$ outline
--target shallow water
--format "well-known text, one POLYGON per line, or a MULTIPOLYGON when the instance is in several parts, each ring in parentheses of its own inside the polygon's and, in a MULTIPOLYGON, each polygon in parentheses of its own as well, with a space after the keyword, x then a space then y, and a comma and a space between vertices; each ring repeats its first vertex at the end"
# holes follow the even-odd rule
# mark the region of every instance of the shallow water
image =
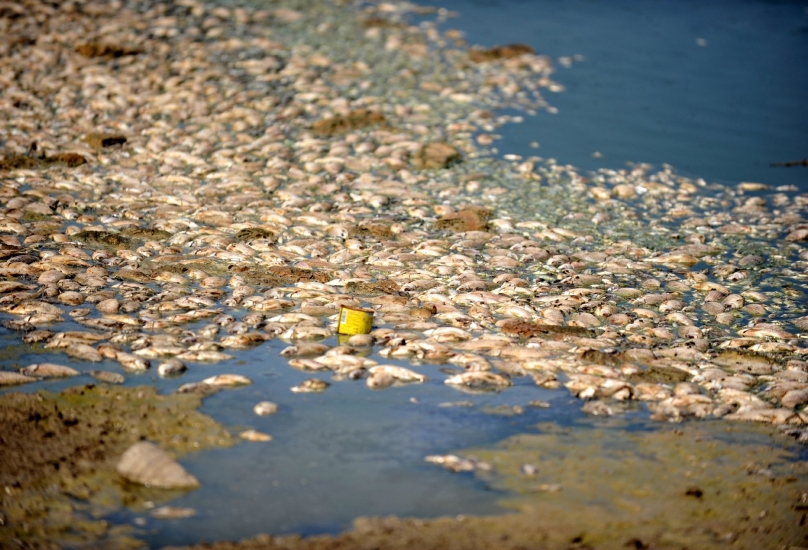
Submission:
MULTIPOLYGON (((429 517, 448 514, 490 514, 503 511, 495 503, 504 495, 468 474, 449 474, 439 467, 425 463, 423 457, 471 445, 488 445, 540 421, 567 424, 583 417, 576 400, 566 392, 538 389, 530 378, 517 379, 515 387, 501 393, 468 394, 444 385, 437 365, 424 365, 416 369, 431 378, 427 383, 370 392, 363 381, 335 383, 321 394, 294 394, 288 389, 317 374, 293 370, 279 353, 287 344, 276 339, 250 351, 234 352, 235 359, 213 365, 190 364, 188 373, 173 379, 159 379, 154 369, 144 375, 127 374, 124 386, 155 385, 160 393, 174 392, 180 385, 223 373, 237 373, 249 377, 254 384, 206 397, 200 409, 235 432, 250 428, 273 435, 273 441, 266 443, 245 442, 233 448, 205 451, 183 457, 182 464, 202 481, 202 487, 170 502, 174 506, 193 507, 199 515, 183 520, 153 520, 140 511, 125 510, 106 518, 115 523, 146 522, 137 536, 153 547, 171 544, 190 544, 203 540, 236 539, 260 533, 335 533, 346 529, 354 518, 361 515, 390 515, 429 517), (525 405, 532 400, 545 400, 551 408, 525 408, 525 413, 516 417, 484 413, 483 408, 504 405, 525 405), (253 413, 253 405, 266 399, 278 403, 281 410, 275 415, 261 418, 253 413), (445 407, 441 403, 468 401, 474 406, 445 407)), ((49 361, 73 367, 83 373, 99 369, 125 373, 116 362, 93 363, 73 361, 60 353, 13 352, 14 335, 2 328, 0 345, 9 353, 2 360, 3 367, 49 361)), ((77 378, 45 381, 4 391, 57 391, 81 383, 98 383, 88 375, 77 378)), ((410 367, 409 362, 385 362, 410 367)), ((336 345, 334 337, 322 342, 336 345)))
POLYGON ((503 128, 497 146, 502 153, 538 155, 589 170, 605 167, 620 168, 626 161, 671 164, 681 173, 721 182, 757 181, 774 185, 793 185, 808 191, 808 168, 770 168, 769 163, 808 158, 808 2, 769 2, 758 0, 699 2, 684 0, 599 2, 592 0, 555 1, 551 0, 451 0, 421 2, 458 12, 441 27, 461 29, 469 43, 484 46, 522 42, 557 61, 560 56, 582 55, 584 60, 566 68, 557 62, 554 79, 566 87, 565 92, 546 94, 548 102, 559 110, 556 115, 544 112, 503 128), (529 146, 534 140, 541 145, 537 150, 529 146), (603 158, 592 158, 597 151, 603 158))

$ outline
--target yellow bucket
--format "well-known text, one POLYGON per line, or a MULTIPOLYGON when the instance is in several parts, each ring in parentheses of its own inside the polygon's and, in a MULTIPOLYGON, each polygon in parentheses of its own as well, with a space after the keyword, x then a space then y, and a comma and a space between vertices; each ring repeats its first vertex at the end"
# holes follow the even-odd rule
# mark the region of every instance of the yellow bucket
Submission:
POLYGON ((337 331, 340 334, 347 334, 351 335, 358 334, 369 334, 372 328, 373 312, 365 310, 343 306, 341 306, 340 312, 338 320, 337 331))

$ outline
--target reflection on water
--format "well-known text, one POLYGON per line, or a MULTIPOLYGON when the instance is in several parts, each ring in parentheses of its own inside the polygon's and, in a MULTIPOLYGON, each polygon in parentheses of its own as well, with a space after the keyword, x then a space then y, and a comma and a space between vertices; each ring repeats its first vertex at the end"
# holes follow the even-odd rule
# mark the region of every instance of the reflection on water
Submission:
POLYGON ((808 191, 808 170, 801 168, 770 168, 768 163, 808 158, 808 2, 766 2, 758 0, 702 2, 684 0, 599 2, 592 0, 552 1, 430 0, 421 3, 449 8, 460 13, 442 26, 464 30, 468 43, 486 46, 522 41, 554 59, 581 54, 585 60, 565 69, 559 62, 555 79, 567 88, 563 93, 547 94, 549 103, 559 110, 558 114, 541 113, 504 129, 497 146, 501 152, 548 157, 586 169, 623 166, 625 161, 671 164, 682 173, 721 182, 755 181, 778 185, 792 184, 808 191), (537 150, 529 146, 534 140, 541 145, 537 150), (594 152, 602 153, 602 158, 592 158, 594 152))

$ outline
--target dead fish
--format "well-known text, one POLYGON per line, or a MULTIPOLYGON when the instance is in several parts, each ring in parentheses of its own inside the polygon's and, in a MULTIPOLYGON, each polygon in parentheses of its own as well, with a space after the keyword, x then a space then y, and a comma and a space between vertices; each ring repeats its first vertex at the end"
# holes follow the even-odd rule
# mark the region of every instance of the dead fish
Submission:
POLYGON ((319 379, 307 379, 297 386, 292 387, 290 391, 297 393, 304 393, 321 392, 328 388, 331 385, 329 383, 319 379))
POLYGON ((287 357, 293 357, 311 355, 321 355, 327 352, 330 348, 330 346, 315 342, 301 342, 287 347, 280 352, 281 355, 287 357))
POLYGON ((69 377, 79 375, 80 372, 72 368, 56 364, 46 363, 41 364, 33 364, 19 370, 22 375, 33 376, 44 378, 54 378, 69 377))
POLYGON ((431 463, 440 465, 452 472, 456 472, 473 471, 477 469, 488 471, 492 469, 490 464, 479 460, 475 457, 468 457, 466 458, 451 454, 446 455, 432 455, 425 457, 424 461, 431 463))
POLYGON ((125 381, 125 377, 121 374, 107 371, 95 370, 94 371, 90 371, 90 373, 95 379, 105 383, 117 384, 121 384, 125 381))
POLYGON ((451 377, 445 380, 445 384, 478 389, 501 389, 512 385, 511 380, 499 374, 485 371, 473 371, 471 372, 465 372, 451 377))
POLYGON ((162 377, 176 376, 186 371, 187 367, 183 362, 176 358, 172 358, 162 363, 158 367, 158 374, 162 377))
POLYGON ((6 371, 0 371, 0 387, 5 386, 9 386, 16 385, 38 381, 38 379, 33 377, 27 376, 19 373, 6 371))
POLYGON ((162 507, 156 508, 149 513, 150 516, 156 519, 182 519, 192 517, 196 515, 196 510, 187 507, 163 506, 162 507))
POLYGON ((209 351, 187 351, 176 356, 176 358, 183 361, 198 362, 219 362, 234 358, 233 356, 217 351, 207 350, 209 351))
POLYGON ((379 365, 368 368, 371 375, 383 374, 390 376, 397 381, 402 382, 416 382, 421 383, 426 381, 428 377, 405 368, 391 365, 379 365))
POLYGON ((313 371, 330 370, 330 367, 316 360, 312 359, 295 358, 289 360, 289 365, 297 369, 307 371, 313 371))
POLYGON ((202 383, 213 386, 226 387, 234 387, 253 384, 249 378, 236 374, 221 374, 203 380, 202 383))
POLYGON ((239 434, 240 438, 244 439, 248 441, 259 442, 267 442, 272 441, 272 436, 252 429, 243 431, 239 434))
POLYGON ((275 403, 268 401, 264 401, 255 405, 254 410, 255 414, 262 416, 266 416, 275 414, 279 411, 279 406, 275 403))
POLYGON ((115 355, 115 360, 119 362, 124 369, 133 372, 144 372, 150 368, 151 364, 147 359, 136 355, 124 352, 120 352, 115 355))

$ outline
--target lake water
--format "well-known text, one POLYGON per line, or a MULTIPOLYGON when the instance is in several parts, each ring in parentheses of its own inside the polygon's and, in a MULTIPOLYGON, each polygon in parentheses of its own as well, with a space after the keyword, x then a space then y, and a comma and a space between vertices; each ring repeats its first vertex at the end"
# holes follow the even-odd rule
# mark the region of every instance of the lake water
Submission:
POLYGON ((769 168, 770 163, 808 158, 808 2, 750 0, 702 2, 682 0, 599 2, 595 0, 452 0, 424 3, 459 13, 441 27, 461 29, 469 43, 484 46, 522 42, 553 58, 579 55, 584 58, 567 69, 557 63, 555 79, 567 89, 545 97, 558 111, 557 115, 544 112, 501 130, 500 152, 549 157, 587 170, 622 167, 626 161, 671 164, 682 173, 724 183, 752 181, 778 185, 795 185, 808 192, 808 168, 769 168), (533 141, 540 143, 539 150, 529 147, 533 141), (592 158, 597 151, 603 158, 592 158))

